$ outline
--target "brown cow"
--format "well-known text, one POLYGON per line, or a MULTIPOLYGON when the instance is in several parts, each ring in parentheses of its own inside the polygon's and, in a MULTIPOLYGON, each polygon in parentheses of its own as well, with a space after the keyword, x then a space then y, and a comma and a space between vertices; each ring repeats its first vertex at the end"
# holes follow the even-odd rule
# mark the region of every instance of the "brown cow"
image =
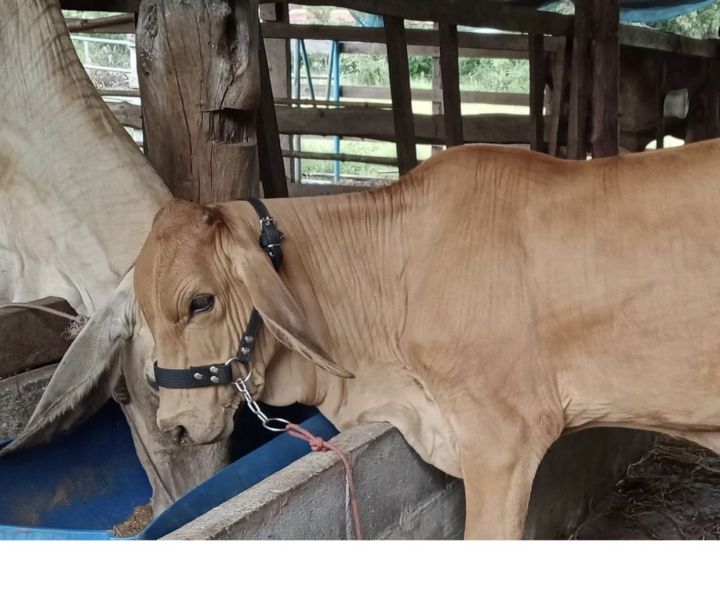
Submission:
MULTIPOLYGON (((563 432, 594 426, 621 426, 650 429, 687 437, 714 448, 720 424, 720 141, 708 141, 676 149, 582 162, 565 161, 518 149, 468 146, 449 150, 429 160, 390 187, 332 197, 272 200, 265 203, 285 235, 285 263, 277 274, 258 244, 259 217, 246 201, 203 208, 177 201, 160 210, 136 264, 134 290, 155 339, 159 366, 180 368, 224 361, 234 353, 253 306, 265 321, 252 361, 255 398, 277 405, 298 401, 316 406, 340 428, 371 421, 392 422, 426 461, 466 482, 467 538, 520 538, 535 470, 548 448, 563 432)), ((161 390, 158 422, 165 431, 182 425, 195 442, 210 442, 228 435, 240 397, 231 386, 161 390)))

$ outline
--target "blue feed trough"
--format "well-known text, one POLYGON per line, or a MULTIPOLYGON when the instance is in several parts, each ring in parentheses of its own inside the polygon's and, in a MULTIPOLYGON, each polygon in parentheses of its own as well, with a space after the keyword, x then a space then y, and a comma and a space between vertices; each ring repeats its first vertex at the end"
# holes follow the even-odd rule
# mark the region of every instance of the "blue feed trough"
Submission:
MULTIPOLYGON (((0 459, 0 539, 50 539, 101 540, 118 539, 112 528, 127 519, 136 507, 147 504, 151 496, 151 487, 136 455, 127 423, 118 406, 113 401, 74 432, 47 445, 0 459)), ((257 419, 241 416, 235 424, 249 429, 237 432, 244 437, 237 447, 242 456, 173 504, 131 539, 158 539, 255 484, 309 452, 307 443, 285 434, 277 436, 261 429, 257 419)), ((279 409, 271 414, 292 419, 307 418, 301 425, 328 440, 338 432, 317 410, 304 407, 290 415, 279 409)))

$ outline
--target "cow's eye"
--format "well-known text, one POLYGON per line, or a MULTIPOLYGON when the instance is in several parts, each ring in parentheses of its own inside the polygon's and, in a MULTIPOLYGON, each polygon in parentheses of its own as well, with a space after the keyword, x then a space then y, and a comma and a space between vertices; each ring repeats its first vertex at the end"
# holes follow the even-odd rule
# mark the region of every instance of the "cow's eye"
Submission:
POLYGON ((213 308, 214 302, 214 296, 209 294, 204 294, 193 297, 190 303, 190 315, 193 316, 197 314, 203 312, 208 311, 213 308))

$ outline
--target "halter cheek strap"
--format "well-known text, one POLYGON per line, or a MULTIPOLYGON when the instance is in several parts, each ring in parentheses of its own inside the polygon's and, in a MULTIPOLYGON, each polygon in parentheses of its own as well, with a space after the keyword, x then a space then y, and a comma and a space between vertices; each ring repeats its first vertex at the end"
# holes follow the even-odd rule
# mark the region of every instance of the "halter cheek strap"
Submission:
MULTIPOLYGON (((218 363, 181 369, 161 368, 155 361, 154 365, 155 383, 158 387, 174 389, 199 388, 233 383, 232 363, 236 361, 248 365, 262 322, 262 318, 257 310, 253 308, 246 329, 241 337, 237 354, 223 363, 218 363)), ((283 258, 282 245, 283 234, 277 227, 264 204, 258 199, 251 198, 247 200, 258 214, 261 226, 259 240, 259 244, 267 254, 276 270, 281 266, 283 258)))

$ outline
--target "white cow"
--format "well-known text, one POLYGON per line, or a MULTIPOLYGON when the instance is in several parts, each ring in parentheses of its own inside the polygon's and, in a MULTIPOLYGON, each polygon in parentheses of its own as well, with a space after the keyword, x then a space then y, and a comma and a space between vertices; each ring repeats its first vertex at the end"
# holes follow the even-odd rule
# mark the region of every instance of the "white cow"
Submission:
POLYGON ((171 198, 170 193, 99 97, 78 60, 56 0, 4 0, 0 5, 0 303, 21 302, 52 296, 65 298, 79 313, 94 315, 65 356, 26 428, 3 453, 44 441, 86 418, 106 401, 122 367, 129 391, 129 401, 121 405, 132 427, 137 452, 153 486, 153 507, 156 513, 228 462, 228 444, 183 448, 170 436, 156 429, 157 399, 146 382, 151 375, 152 340, 134 305, 129 272, 158 208, 171 198))

